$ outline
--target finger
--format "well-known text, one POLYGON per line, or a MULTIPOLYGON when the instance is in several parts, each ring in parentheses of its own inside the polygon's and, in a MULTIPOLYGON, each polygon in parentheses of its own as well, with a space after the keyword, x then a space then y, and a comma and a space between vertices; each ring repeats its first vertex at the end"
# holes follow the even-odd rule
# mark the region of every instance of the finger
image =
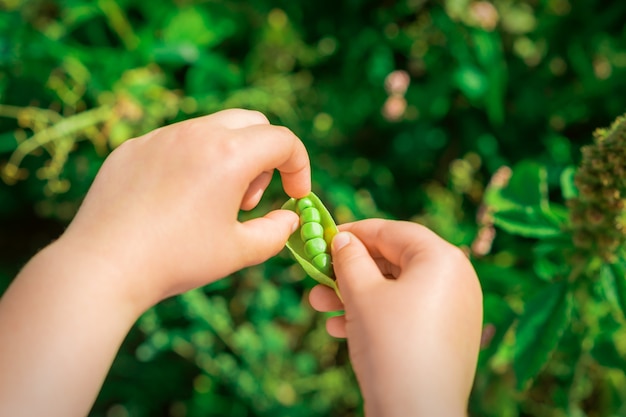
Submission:
POLYGON ((321 312, 330 312, 343 310, 344 307, 334 290, 327 286, 323 285, 318 285, 313 288, 309 294, 309 302, 314 309, 321 312))
POLYGON ((230 129, 238 129, 256 125, 269 125, 270 123, 266 116, 262 113, 258 111, 234 108, 224 110, 205 116, 197 118, 198 121, 203 122, 205 118, 211 121, 220 123, 221 125, 230 129))
POLYGON ((347 306, 350 304, 354 297, 358 298, 357 292, 368 292, 374 287, 385 281, 384 275, 382 275, 376 262, 370 255, 367 249, 357 237, 348 232, 339 232, 333 239, 331 246, 333 265, 339 289, 347 306))
POLYGON ((262 172, 278 169, 281 175, 284 190, 291 197, 300 198, 309 194, 311 189, 310 166, 308 155, 303 143, 287 128, 269 125, 255 125, 240 130, 234 141, 238 141, 238 167, 243 178, 255 178, 262 172))
POLYGON ((251 182, 242 200, 241 207, 242 210, 250 210, 257 206, 265 190, 271 181, 272 177, 272 172, 263 172, 255 179, 251 182))
POLYGON ((260 125, 270 125, 269 120, 261 112, 242 109, 228 109, 207 115, 185 120, 153 130, 142 136, 148 138, 159 136, 176 138, 176 140, 184 139, 189 140, 195 139, 205 141, 208 134, 217 129, 224 128, 233 130, 260 125), (170 136, 169 132, 173 133, 170 136))
POLYGON ((386 278, 393 279, 397 278, 400 274, 402 272, 400 267, 390 262, 387 259, 380 257, 376 258, 373 258, 377 265, 380 271, 386 278))
POLYGON ((346 325, 346 319, 344 315, 340 316, 335 316, 328 319, 326 323, 326 327, 327 331, 332 337, 341 338, 347 338, 346 325))
POLYGON ((339 230, 351 232, 361 240, 374 258, 384 258, 403 269, 412 261, 421 261, 430 254, 437 252, 443 249, 448 250, 451 245, 429 229, 418 224, 409 222, 378 219, 368 219, 362 221, 341 225, 339 230))
POLYGON ((261 263, 280 252, 283 248, 288 238, 298 226, 299 219, 297 214, 288 210, 275 210, 262 217, 254 219, 238 224, 237 237, 235 242, 239 253, 239 258, 242 262, 241 267, 255 265, 261 263))

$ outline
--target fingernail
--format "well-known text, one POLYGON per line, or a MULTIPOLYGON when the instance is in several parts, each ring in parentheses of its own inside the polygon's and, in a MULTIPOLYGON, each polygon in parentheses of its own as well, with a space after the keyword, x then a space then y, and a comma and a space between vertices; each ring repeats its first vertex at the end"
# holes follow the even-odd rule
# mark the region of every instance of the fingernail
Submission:
POLYGON ((292 234, 296 231, 299 226, 299 218, 296 218, 292 225, 291 232, 292 234))
POLYGON ((332 248, 335 252, 340 250, 347 245, 350 241, 350 237, 348 233, 344 232, 339 232, 333 239, 332 244, 332 248))

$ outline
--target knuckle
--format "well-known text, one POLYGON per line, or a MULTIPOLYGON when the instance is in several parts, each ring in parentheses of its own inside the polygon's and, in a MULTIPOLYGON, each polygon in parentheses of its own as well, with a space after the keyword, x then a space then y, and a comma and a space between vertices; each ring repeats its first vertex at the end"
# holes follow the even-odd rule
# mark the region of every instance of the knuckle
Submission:
POLYGON ((221 159, 225 159, 230 160, 238 157, 240 153, 240 150, 237 142, 224 138, 226 139, 221 140, 217 140, 212 142, 210 152, 217 156, 221 159))
POLYGON ((230 175, 230 173, 237 172, 240 168, 240 155, 241 151, 237 143, 227 139, 215 141, 209 145, 207 150, 208 156, 211 160, 220 160, 220 169, 226 172, 226 175, 230 175))
POLYGON ((218 124, 222 124, 223 126, 233 128, 254 125, 266 125, 270 123, 267 117, 259 111, 239 108, 229 108, 210 115, 218 124))
POLYGON ((268 119, 262 112, 255 110, 241 110, 247 113, 247 117, 251 122, 261 124, 268 124, 270 123, 268 119))
POLYGON ((447 266, 449 279, 449 283, 453 288, 462 291, 463 293, 470 294, 467 290, 473 287, 480 286, 479 281, 472 264, 466 253, 460 248, 451 244, 448 244, 445 252, 445 257, 446 263, 442 264, 447 266))
POLYGON ((279 136, 283 139, 286 140, 291 140, 295 138, 295 134, 288 128, 284 126, 272 126, 272 127, 274 131, 274 135, 279 136))

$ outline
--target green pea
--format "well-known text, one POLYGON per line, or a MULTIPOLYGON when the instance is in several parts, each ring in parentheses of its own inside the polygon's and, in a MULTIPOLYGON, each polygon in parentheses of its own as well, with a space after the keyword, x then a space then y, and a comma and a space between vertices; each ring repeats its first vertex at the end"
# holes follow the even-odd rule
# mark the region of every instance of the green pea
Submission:
POLYGON ((322 225, 319 223, 309 222, 302 225, 301 228, 300 235, 303 241, 305 242, 314 238, 322 238, 324 234, 324 230, 322 225))
POLYGON ((300 224, 302 225, 309 222, 320 223, 321 221, 321 216, 319 210, 314 207, 308 207, 301 211, 300 216, 300 224))
POLYGON ((314 207, 314 205, 311 199, 307 197, 298 200, 296 207, 297 207, 297 212, 300 213, 306 209, 306 208, 310 208, 314 207))
POLYGON ((327 248, 327 242, 322 238, 314 238, 309 240, 304 243, 304 251, 306 255, 309 259, 313 259, 317 255, 325 252, 327 248))
POLYGON ((314 257, 311 262, 314 266, 325 274, 329 275, 331 270, 331 256, 327 253, 320 253, 314 257))

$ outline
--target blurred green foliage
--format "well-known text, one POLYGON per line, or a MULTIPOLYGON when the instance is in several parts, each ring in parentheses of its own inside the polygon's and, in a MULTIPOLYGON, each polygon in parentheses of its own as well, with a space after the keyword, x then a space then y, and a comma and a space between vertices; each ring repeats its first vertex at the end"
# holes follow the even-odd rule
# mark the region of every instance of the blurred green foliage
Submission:
MULTIPOLYGON (((599 2, 592 0, 443 0, 255 1, 0 0, 0 209, 0 290, 4 289, 22 265, 35 251, 57 236, 72 217, 107 153, 125 140, 165 124, 230 107, 243 107, 263 111, 274 123, 288 126, 302 139, 310 151, 315 189, 340 223, 375 216, 420 221, 469 252, 480 275, 485 295, 485 336, 470 411, 475 416, 624 416, 625 325, 619 306, 626 298, 621 264, 575 269, 565 201, 577 194, 571 179, 583 145, 589 143, 595 127, 606 126, 626 109, 626 2, 599 2), (567 281, 574 269, 577 285, 567 281)), ((260 266, 246 269, 208 287, 163 302, 142 316, 124 343, 93 410, 92 416, 360 416, 361 398, 348 362, 345 343, 331 338, 324 331, 324 315, 312 312, 305 295, 313 284, 285 252, 260 266)), ((286 197, 275 180, 257 209, 241 218, 254 217, 285 202, 286 197)))

